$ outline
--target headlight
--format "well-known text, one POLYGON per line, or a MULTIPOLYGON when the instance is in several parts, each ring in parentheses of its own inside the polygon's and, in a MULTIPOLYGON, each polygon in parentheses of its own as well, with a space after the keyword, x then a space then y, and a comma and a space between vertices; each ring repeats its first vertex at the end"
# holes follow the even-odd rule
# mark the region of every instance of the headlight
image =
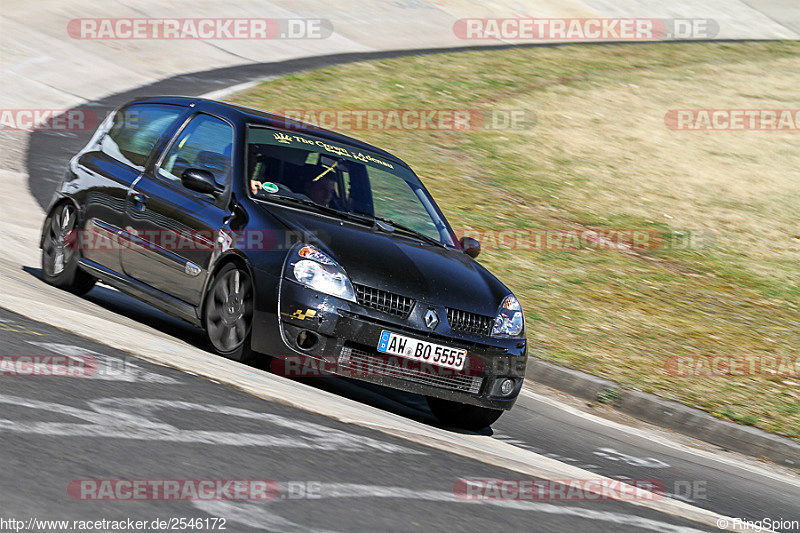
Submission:
POLYGON ((492 332, 492 336, 501 337, 514 337, 518 336, 522 333, 524 326, 524 321, 522 309, 518 301, 513 295, 509 295, 504 300, 499 309, 492 332))
POLYGON ((354 290, 352 284, 342 267, 326 254, 311 245, 303 245, 294 250, 287 267, 287 276, 312 289, 344 299, 356 301, 354 290))

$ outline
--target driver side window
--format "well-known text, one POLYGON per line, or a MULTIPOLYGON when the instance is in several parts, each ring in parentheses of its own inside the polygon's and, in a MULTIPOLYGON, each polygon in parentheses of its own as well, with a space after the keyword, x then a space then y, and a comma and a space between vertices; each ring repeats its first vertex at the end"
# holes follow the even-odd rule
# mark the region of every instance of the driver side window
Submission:
POLYGON ((158 171, 160 177, 174 181, 180 182, 182 173, 189 168, 206 170, 213 175, 217 183, 224 186, 230 179, 232 163, 233 129, 231 125, 215 117, 203 114, 199 114, 182 130, 164 158, 158 171))

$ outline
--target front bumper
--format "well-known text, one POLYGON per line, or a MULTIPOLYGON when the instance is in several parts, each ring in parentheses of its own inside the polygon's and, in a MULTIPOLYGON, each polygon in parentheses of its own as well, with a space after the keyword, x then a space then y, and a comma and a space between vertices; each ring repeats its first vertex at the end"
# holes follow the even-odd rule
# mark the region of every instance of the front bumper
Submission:
POLYGON ((298 377, 336 374, 410 392, 488 408, 508 410, 512 407, 522 387, 525 371, 527 347, 525 339, 497 339, 459 333, 451 330, 445 318, 433 331, 424 329, 422 314, 429 309, 436 309, 440 317, 446 317, 446 308, 419 301, 408 317, 404 319, 317 292, 290 280, 282 279, 280 287, 278 308, 280 336, 287 353, 273 353, 273 370, 298 377), (379 353, 376 347, 384 330, 450 347, 467 349, 467 363, 462 371, 457 371, 379 353), (507 379, 513 380, 513 389, 505 395, 500 392, 500 383, 507 379))

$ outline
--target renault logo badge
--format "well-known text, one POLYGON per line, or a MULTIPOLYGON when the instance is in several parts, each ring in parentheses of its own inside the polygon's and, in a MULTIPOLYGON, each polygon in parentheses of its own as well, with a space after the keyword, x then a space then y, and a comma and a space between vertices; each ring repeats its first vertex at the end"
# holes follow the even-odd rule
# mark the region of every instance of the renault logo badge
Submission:
POLYGON ((435 329, 439 322, 438 315, 434 309, 429 309, 424 316, 424 320, 427 327, 432 330, 435 329))

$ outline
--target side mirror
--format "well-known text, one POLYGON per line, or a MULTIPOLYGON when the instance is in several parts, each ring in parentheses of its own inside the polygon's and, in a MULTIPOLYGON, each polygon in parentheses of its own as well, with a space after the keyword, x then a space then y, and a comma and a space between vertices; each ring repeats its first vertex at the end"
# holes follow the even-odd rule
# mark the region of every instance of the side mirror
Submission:
POLYGON ((188 189, 202 193, 209 194, 216 196, 223 192, 223 187, 217 184, 212 173, 204 169, 192 168, 188 168, 181 174, 181 182, 188 189))
POLYGON ((475 259, 479 254, 481 250, 480 243, 475 239, 471 237, 463 237, 458 241, 461 247, 463 252, 467 255, 475 259))

